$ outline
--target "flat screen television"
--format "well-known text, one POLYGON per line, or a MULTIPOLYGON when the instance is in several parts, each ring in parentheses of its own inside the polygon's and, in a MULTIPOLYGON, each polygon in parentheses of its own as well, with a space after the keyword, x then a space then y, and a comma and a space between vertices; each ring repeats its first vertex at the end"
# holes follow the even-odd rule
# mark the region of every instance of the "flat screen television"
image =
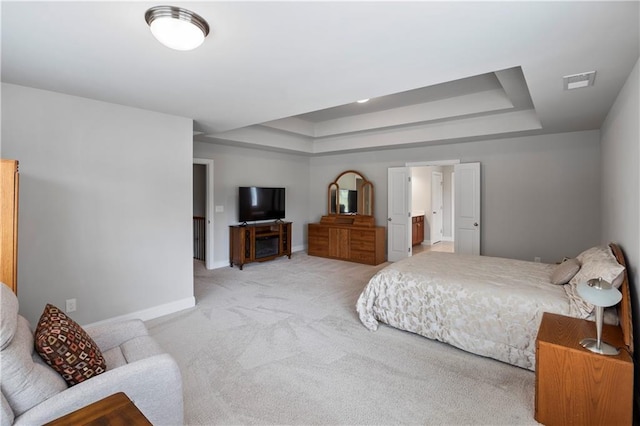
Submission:
POLYGON ((251 187, 239 187, 238 210, 238 218, 240 222, 283 219, 285 216, 285 188, 278 188, 258 187, 255 186, 251 187))

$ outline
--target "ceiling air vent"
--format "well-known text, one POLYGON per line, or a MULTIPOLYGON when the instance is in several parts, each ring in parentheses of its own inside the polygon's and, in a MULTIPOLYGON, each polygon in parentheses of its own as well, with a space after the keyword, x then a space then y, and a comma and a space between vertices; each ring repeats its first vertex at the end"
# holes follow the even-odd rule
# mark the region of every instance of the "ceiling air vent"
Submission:
POLYGON ((569 90, 593 86, 596 73, 596 71, 592 71, 583 73, 565 76, 563 78, 564 86, 564 90, 569 90))

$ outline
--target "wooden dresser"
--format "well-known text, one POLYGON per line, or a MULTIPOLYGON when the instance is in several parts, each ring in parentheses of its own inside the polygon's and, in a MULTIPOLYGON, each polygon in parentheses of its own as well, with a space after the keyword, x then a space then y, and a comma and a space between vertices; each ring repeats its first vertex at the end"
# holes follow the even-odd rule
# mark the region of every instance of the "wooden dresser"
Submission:
POLYGON ((352 215, 330 215, 322 217, 319 223, 308 224, 308 254, 310 255, 374 265, 382 263, 386 261, 385 240, 385 228, 376 226, 375 225, 373 216, 352 215))
POLYGON ((12 160, 2 159, 0 162, 0 211, 1 215, 0 224, 0 239, 1 243, 0 250, 0 281, 6 283, 17 295, 17 260, 18 250, 17 246, 18 238, 18 187, 19 183, 18 164, 18 160, 12 160))

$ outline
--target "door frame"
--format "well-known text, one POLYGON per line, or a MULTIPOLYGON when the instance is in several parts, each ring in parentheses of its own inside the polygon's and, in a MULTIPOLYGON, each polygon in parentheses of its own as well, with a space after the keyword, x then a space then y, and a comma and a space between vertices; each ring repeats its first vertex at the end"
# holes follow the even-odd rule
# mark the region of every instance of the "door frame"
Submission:
POLYGON ((205 199, 206 209, 205 232, 205 268, 209 270, 214 268, 214 217, 214 160, 201 158, 193 158, 193 164, 204 165, 206 169, 205 186, 206 201, 205 199))

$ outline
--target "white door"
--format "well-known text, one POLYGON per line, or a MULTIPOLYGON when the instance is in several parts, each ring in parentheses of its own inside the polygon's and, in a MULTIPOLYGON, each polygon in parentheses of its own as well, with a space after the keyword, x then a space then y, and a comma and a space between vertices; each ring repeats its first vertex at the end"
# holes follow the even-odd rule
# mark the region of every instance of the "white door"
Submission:
POLYGON ((392 262, 400 260, 411 255, 411 219, 410 215, 411 197, 411 186, 410 169, 407 167, 393 167, 388 169, 388 199, 387 254, 387 260, 392 262))
POLYGON ((456 254, 467 254, 480 255, 480 163, 463 163, 454 165, 455 179, 455 199, 454 203, 455 213, 455 235, 454 248, 456 254))
POLYGON ((433 171, 431 178, 431 206, 432 210, 431 215, 430 241, 431 245, 435 244, 442 241, 443 235, 443 176, 441 172, 437 172, 433 171))

